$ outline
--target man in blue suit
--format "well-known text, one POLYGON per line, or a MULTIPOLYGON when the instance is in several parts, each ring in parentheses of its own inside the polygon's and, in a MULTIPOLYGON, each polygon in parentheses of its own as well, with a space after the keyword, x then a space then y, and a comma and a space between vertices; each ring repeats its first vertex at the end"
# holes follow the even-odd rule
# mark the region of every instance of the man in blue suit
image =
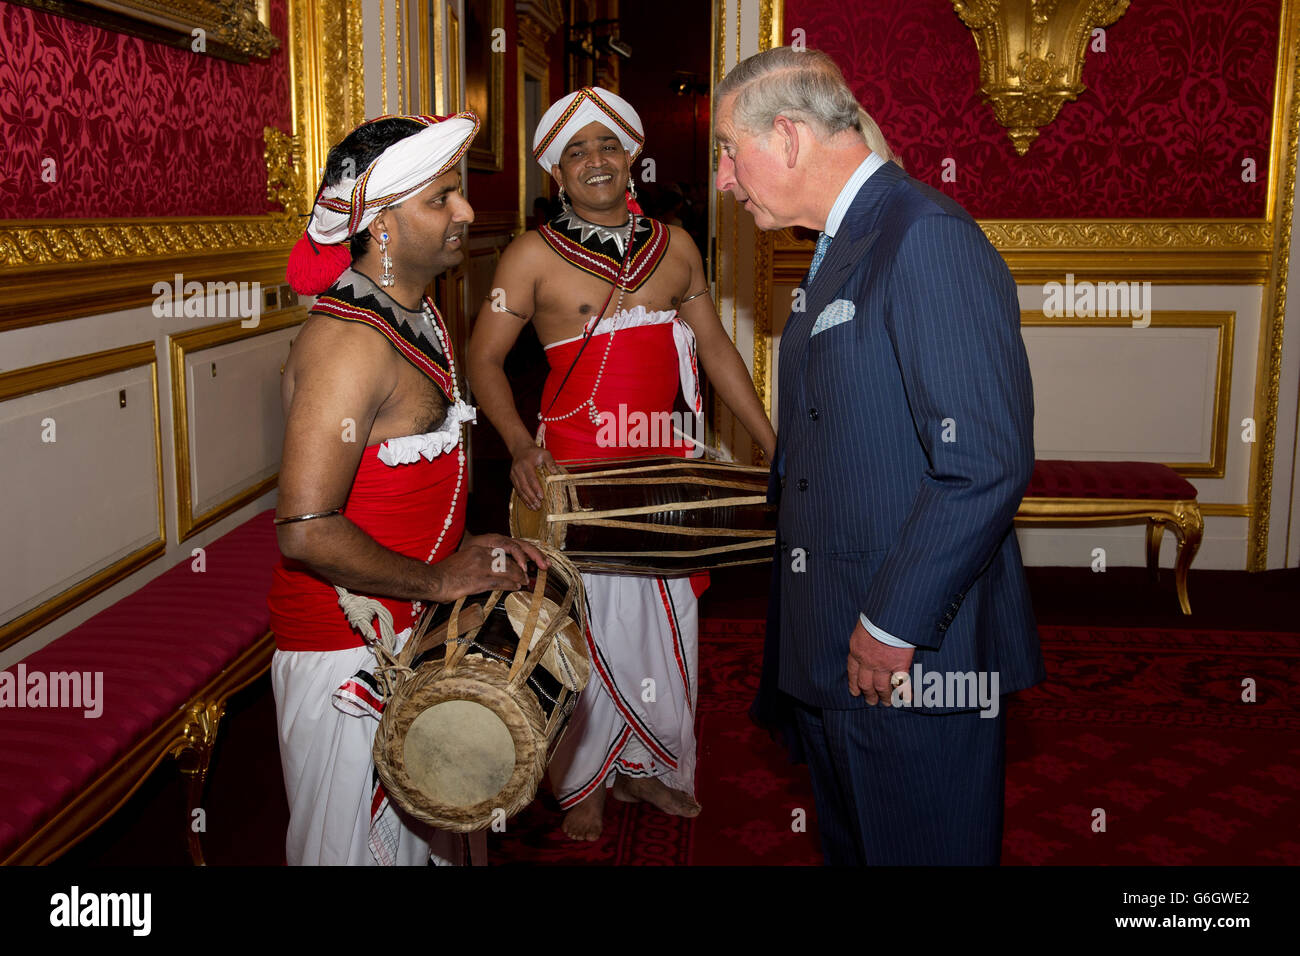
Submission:
POLYGON ((1045 675, 1013 522, 1033 467, 1031 378, 1020 332, 1016 287, 1005 264, 971 217, 954 201, 903 173, 829 56, 782 47, 749 58, 728 73, 715 94, 715 127, 722 153, 715 185, 733 195, 765 231, 799 225, 821 231, 815 255, 782 333, 779 360, 779 424, 771 496, 779 507, 779 610, 778 687, 794 699, 795 722, 809 763, 826 861, 845 864, 997 864, 1001 851, 1006 726, 999 695, 1031 686, 1045 675))

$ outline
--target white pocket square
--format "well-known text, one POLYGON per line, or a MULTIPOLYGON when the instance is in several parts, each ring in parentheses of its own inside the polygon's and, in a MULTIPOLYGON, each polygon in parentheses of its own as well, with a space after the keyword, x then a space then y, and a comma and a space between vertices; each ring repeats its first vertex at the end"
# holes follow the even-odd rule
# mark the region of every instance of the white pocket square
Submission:
POLYGON ((854 303, 845 299, 837 299, 825 307, 819 315, 810 334, 814 336, 833 327, 853 319, 856 311, 854 303))

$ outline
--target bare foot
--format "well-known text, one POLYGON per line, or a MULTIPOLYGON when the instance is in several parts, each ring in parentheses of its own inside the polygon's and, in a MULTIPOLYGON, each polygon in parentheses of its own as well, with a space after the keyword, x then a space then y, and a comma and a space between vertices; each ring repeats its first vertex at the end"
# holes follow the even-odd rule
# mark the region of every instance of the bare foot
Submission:
POLYGON ((690 818, 698 816, 702 808, 690 795, 682 791, 670 788, 656 777, 633 777, 617 774, 613 790, 615 798, 625 802, 646 801, 667 814, 690 818))
POLYGON ((567 812, 562 823, 562 829, 566 836, 576 841, 595 841, 600 838, 603 828, 603 813, 606 796, 606 788, 602 783, 593 793, 584 799, 567 812))

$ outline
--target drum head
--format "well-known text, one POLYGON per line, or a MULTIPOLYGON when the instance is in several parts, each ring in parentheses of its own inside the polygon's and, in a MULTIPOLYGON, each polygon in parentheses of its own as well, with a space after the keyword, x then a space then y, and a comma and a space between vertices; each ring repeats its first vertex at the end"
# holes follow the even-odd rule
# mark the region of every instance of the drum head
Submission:
POLYGON ((403 745, 403 759, 407 778, 433 802, 450 807, 470 807, 496 798, 509 782, 516 769, 516 754, 511 731, 494 711, 474 701, 450 700, 435 704, 422 712, 411 723, 403 745))

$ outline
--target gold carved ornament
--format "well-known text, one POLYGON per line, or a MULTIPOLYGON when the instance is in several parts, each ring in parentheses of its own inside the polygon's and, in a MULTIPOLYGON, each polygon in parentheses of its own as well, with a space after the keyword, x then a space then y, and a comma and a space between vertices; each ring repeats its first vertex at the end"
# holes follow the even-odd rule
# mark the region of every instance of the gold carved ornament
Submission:
POLYGON ((1063 103, 1075 100, 1085 88, 1081 76, 1089 41, 1095 28, 1111 25, 1128 9, 1129 0, 953 0, 954 10, 973 34, 980 60, 981 95, 991 104, 998 122, 1005 126, 1018 154, 1023 156, 1038 136, 1040 128, 1054 121, 1063 103))
POLYGON ((310 188, 305 181, 301 138, 287 134, 271 126, 265 126, 263 132, 265 147, 263 156, 267 174, 267 202, 280 204, 285 213, 293 215, 304 215, 310 211, 307 200, 310 188))

